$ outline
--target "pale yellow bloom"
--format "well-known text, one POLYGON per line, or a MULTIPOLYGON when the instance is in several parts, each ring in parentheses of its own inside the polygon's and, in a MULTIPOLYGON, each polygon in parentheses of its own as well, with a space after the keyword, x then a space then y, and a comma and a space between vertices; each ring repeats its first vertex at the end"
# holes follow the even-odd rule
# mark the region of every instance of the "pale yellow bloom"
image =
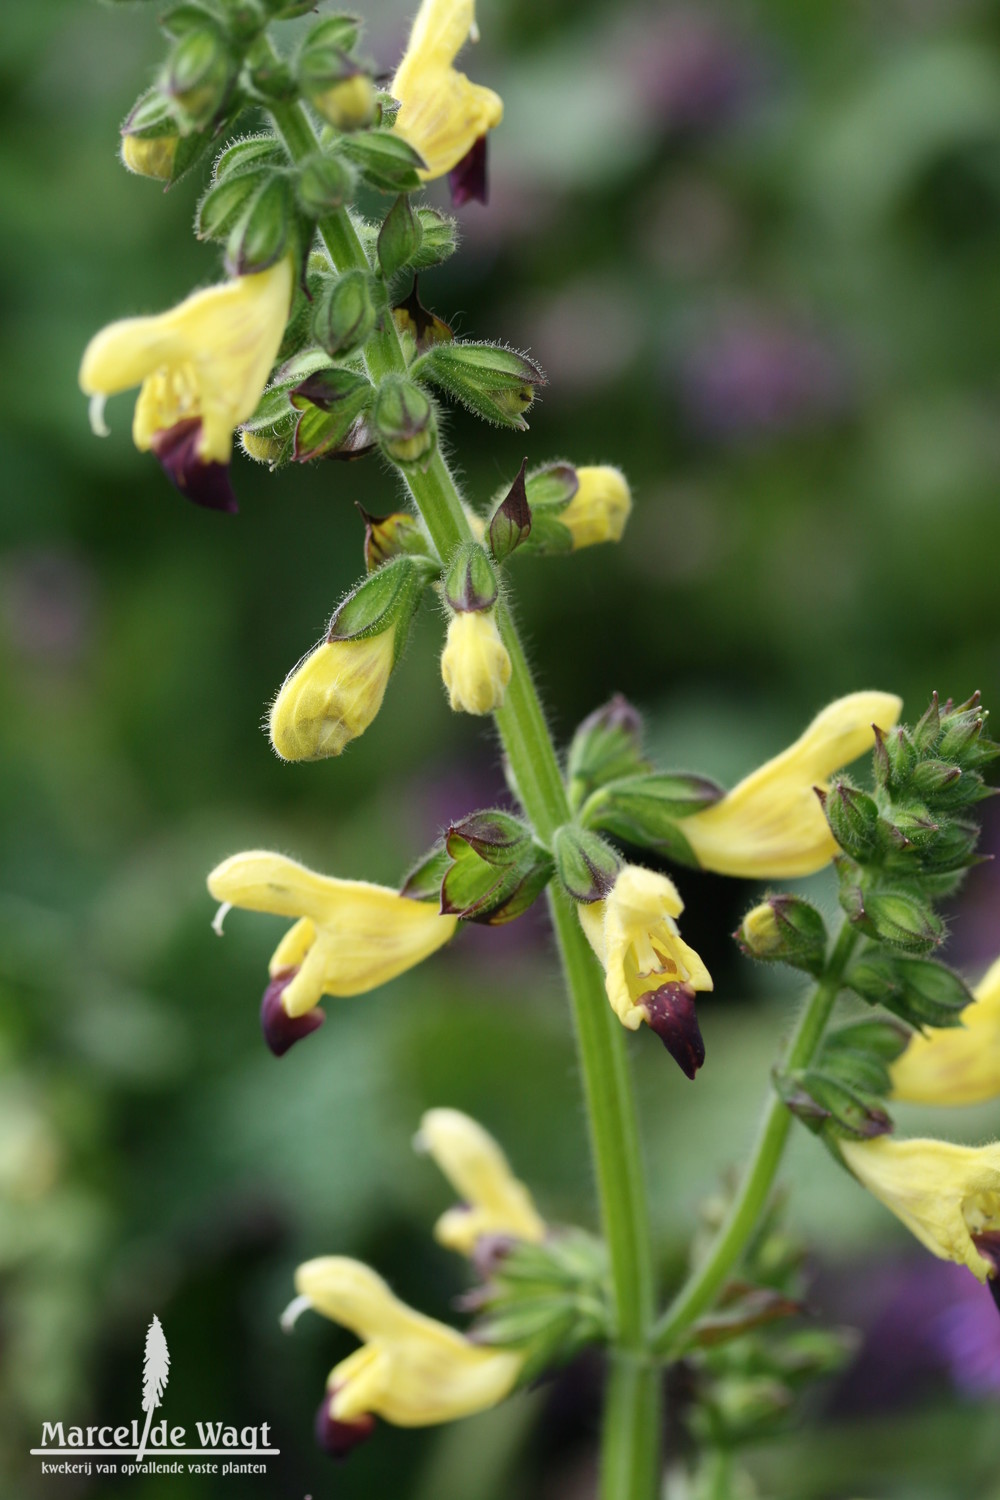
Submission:
POLYGON ((983 1102, 1000 1095, 1000 962, 998 958, 973 992, 976 1001, 962 1011, 962 1027, 930 1030, 926 1035, 915 1034, 902 1055, 892 1067, 893 1098, 920 1103, 944 1105, 959 1105, 983 1102))
POLYGON ((667 876, 636 866, 624 866, 605 900, 577 907, 585 934, 605 970, 607 998, 624 1026, 635 1031, 644 1021, 654 1026, 683 1070, 692 1076, 704 1055, 692 1007, 678 1016, 675 1001, 712 988, 714 983, 699 955, 680 938, 676 920, 684 906, 675 885, 667 876), (661 1013, 666 1002, 668 1015, 661 1013))
POLYGON ((370 726, 380 709, 395 660, 395 627, 391 627, 369 637, 321 642, 287 677, 271 707, 269 729, 272 745, 280 758, 291 761, 310 761, 339 755, 350 741, 359 737, 370 726))
POLYGON ((679 827, 702 868, 729 875, 765 879, 788 879, 807 875, 827 865, 838 851, 815 790, 827 788, 832 775, 874 746, 873 724, 886 731, 896 723, 902 704, 898 696, 867 690, 843 697, 824 708, 794 744, 745 778, 717 803, 683 820, 679 827))
POLYGON ((469 1256, 482 1235, 502 1235, 531 1242, 541 1242, 547 1230, 526 1186, 515 1177, 502 1150, 490 1134, 472 1118, 456 1109, 438 1108, 424 1113, 416 1141, 418 1148, 427 1151, 462 1199, 462 1204, 447 1211, 436 1223, 434 1234, 440 1244, 469 1256))
POLYGON ((578 488, 568 506, 558 513, 557 520, 572 533, 574 550, 599 543, 620 541, 632 508, 631 492, 624 476, 617 468, 609 466, 577 467, 578 488))
POLYGON ((474 84, 453 66, 455 57, 475 31, 474 0, 423 0, 413 25, 408 45, 389 90, 401 105, 393 129, 420 154, 427 168, 419 174, 427 181, 450 172, 488 132, 502 121, 503 103, 494 91, 474 84))
POLYGON ((930 1139, 897 1140, 885 1135, 866 1141, 839 1140, 838 1145, 846 1163, 861 1183, 887 1206, 928 1249, 938 1257, 966 1265, 982 1283, 995 1272, 995 1251, 985 1258, 975 1242, 981 1237, 985 1246, 1000 1233, 1000 1144, 971 1148, 930 1139))
POLYGON ((435 905, 404 897, 391 889, 362 881, 345 880, 319 875, 287 857, 264 851, 252 851, 231 856, 208 875, 208 890, 219 902, 249 910, 298 918, 277 947, 269 965, 272 979, 289 972, 289 980, 281 992, 281 1004, 288 1017, 299 1017, 316 1006, 322 996, 349 996, 375 989, 422 961, 450 939, 457 925, 456 917, 440 915, 435 905))
POLYGON ((129 171, 145 177, 169 182, 172 176, 179 140, 177 135, 165 135, 149 137, 126 134, 122 138, 120 154, 122 162, 129 171))
POLYGON ((510 1393, 519 1377, 524 1357, 507 1349, 477 1346, 455 1330, 410 1308, 394 1296, 386 1282, 367 1266, 350 1258, 329 1256, 315 1259, 297 1268, 295 1284, 299 1298, 320 1313, 357 1334, 363 1345, 335 1367, 328 1378, 329 1414, 336 1422, 350 1422, 366 1415, 378 1416, 399 1426, 416 1427, 452 1421, 496 1405, 510 1393))
POLYGON ((80 372, 80 387, 99 404, 105 398, 141 383, 133 424, 133 439, 142 452, 153 448, 157 436, 190 421, 198 423, 197 456, 204 463, 226 463, 230 459, 234 429, 251 416, 267 383, 285 330, 293 287, 293 263, 287 257, 266 270, 197 292, 169 311, 157 316, 129 318, 109 325, 92 339, 84 354, 80 372))
POLYGON ((502 705, 512 669, 510 658, 500 636, 493 611, 459 611, 451 616, 441 661, 441 671, 452 709, 476 715, 492 713, 502 705))

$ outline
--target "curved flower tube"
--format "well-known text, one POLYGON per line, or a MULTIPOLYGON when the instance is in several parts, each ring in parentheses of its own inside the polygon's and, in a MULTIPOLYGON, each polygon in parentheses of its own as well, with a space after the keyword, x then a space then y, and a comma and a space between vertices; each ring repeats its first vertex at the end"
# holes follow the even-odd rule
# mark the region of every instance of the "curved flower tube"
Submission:
POLYGON ((982 1283, 995 1276, 1000 1268, 1000 1144, 969 1148, 932 1139, 897 1140, 885 1135, 862 1141, 841 1140, 837 1143, 845 1162, 864 1187, 880 1199, 935 1256, 967 1266, 982 1283))
POLYGON ((839 851, 815 791, 827 789, 831 777, 874 745, 873 724, 886 731, 896 723, 903 703, 896 695, 866 690, 836 700, 821 711, 795 743, 749 775, 715 804, 683 820, 679 826, 701 867, 725 875, 764 879, 789 879, 811 874, 827 865, 839 851))
POLYGON ((927 1034, 915 1034, 891 1070, 893 1097, 904 1101, 940 1105, 959 1105, 980 1103, 1000 1095, 1000 962, 998 958, 973 991, 975 1002, 962 1011, 962 1027, 930 1030, 927 1034))
POLYGON ((384 1280, 363 1263, 344 1257, 331 1256, 314 1259, 298 1267, 295 1277, 297 1295, 284 1320, 286 1328, 306 1305, 352 1331, 362 1340, 362 1346, 333 1368, 316 1430, 333 1452, 354 1444, 339 1428, 361 1424, 360 1436, 368 1435, 371 1417, 381 1417, 396 1425, 409 1427, 433 1425, 458 1419, 499 1404, 515 1387, 523 1365, 523 1356, 507 1349, 477 1346, 457 1331, 414 1310, 396 1298, 384 1280))
POLYGON ((419 175, 426 181, 451 173, 452 200, 457 206, 472 199, 486 202, 486 134, 502 120, 503 104, 496 92, 473 83, 453 66, 454 59, 470 37, 476 38, 474 0, 423 0, 414 22, 407 48, 389 90, 401 104, 393 129, 419 153, 426 167, 419 175))
POLYGON ((698 954, 681 940, 675 919, 683 912, 683 901, 669 877, 635 866, 623 867, 606 899, 577 907, 585 934, 605 970, 607 996, 623 1025, 635 1031, 644 1021, 655 1030, 681 1069, 691 1079, 704 1061, 704 1048, 694 1006, 694 993, 713 989, 712 978, 698 954))
POLYGON ((173 484, 192 501, 210 508, 236 510, 228 473, 235 428, 251 416, 267 383, 284 334, 293 290, 293 264, 287 256, 266 270, 196 292, 165 314, 119 320, 95 335, 84 353, 79 376, 80 386, 91 399, 93 426, 102 433, 105 398, 140 384, 133 422, 133 439, 139 451, 153 451, 173 484))
POLYGON ((464 1202, 446 1211, 435 1224, 434 1234, 440 1245, 471 1256, 480 1237, 493 1234, 536 1243, 543 1240, 547 1229, 525 1185, 515 1177, 502 1150, 492 1136, 472 1118, 456 1109, 438 1108, 424 1113, 414 1145, 429 1154, 464 1202))
POLYGON ((343 880, 319 875, 287 857, 264 851, 252 851, 231 856, 214 869, 208 877, 209 892, 226 906, 299 918, 277 946, 270 963, 271 982, 265 992, 261 1018, 267 1042, 278 1055, 322 1022, 316 1008, 323 996, 346 997, 373 990, 422 961, 451 938, 457 925, 456 917, 440 915, 436 906, 399 895, 395 890, 362 881, 343 880))

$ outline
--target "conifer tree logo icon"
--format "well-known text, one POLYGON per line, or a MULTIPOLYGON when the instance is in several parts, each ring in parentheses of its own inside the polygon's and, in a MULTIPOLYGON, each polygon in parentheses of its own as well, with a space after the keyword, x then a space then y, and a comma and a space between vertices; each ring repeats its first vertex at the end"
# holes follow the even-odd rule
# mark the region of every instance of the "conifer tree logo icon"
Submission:
POLYGON ((142 1406, 146 1414, 145 1424, 137 1455, 137 1463, 142 1463, 154 1410, 160 1405, 162 1395, 168 1381, 170 1357, 164 1333, 158 1317, 154 1315, 147 1330, 143 1369, 143 1387, 142 1406))

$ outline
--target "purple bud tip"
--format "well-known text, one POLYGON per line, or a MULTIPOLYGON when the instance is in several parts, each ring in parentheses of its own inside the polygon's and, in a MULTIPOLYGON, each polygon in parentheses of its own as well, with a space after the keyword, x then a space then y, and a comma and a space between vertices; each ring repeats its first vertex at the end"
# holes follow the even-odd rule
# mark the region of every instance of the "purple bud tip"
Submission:
POLYGON ((459 207, 471 201, 476 201, 485 205, 488 201, 487 164, 487 140, 485 134, 476 140, 468 152, 449 173, 449 185, 453 207, 459 207))
POLYGON ((318 1006, 295 1018, 289 1016, 282 1005, 281 996, 284 989, 298 971, 295 967, 281 970, 272 979, 263 994, 260 1013, 261 1026, 266 1043, 275 1056, 282 1056, 294 1044, 320 1027, 326 1019, 325 1014, 318 1006))
POLYGON ((705 1050, 695 1008, 695 991, 687 984, 671 982, 643 997, 643 1006, 649 1026, 658 1035, 672 1057, 687 1077, 693 1080, 705 1059, 705 1050))
POLYGON ((339 1421, 333 1418, 330 1412, 331 1399, 334 1393, 330 1391, 324 1399, 317 1412, 315 1424, 316 1443, 332 1457, 339 1460, 346 1458, 354 1448, 371 1436, 375 1427, 375 1419, 371 1414, 365 1414, 348 1421, 339 1421))
POLYGON ((500 1233, 491 1233, 478 1236, 473 1250, 472 1261, 476 1274, 483 1282, 487 1281, 495 1274, 518 1241, 511 1235, 500 1233))
POLYGON ((200 418, 190 418, 157 432, 152 439, 152 449, 167 477, 186 498, 203 507, 231 513, 237 512, 238 505, 230 483, 228 464, 202 461, 198 451, 202 427, 200 418))

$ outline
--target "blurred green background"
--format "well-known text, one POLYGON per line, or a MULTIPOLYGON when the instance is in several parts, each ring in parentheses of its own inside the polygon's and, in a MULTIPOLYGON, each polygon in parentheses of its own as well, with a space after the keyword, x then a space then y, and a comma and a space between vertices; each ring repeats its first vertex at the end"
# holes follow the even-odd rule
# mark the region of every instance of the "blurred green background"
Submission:
MULTIPOLYGON (((436 1500, 572 1500, 592 1493, 597 1371, 587 1360, 546 1389, 447 1431, 386 1429, 339 1470, 312 1446, 312 1420, 327 1369, 351 1344, 315 1317, 286 1340, 277 1327, 297 1261, 330 1251, 365 1256, 425 1310, 446 1317, 467 1273, 428 1237, 449 1192, 409 1143, 423 1108, 465 1107, 497 1133, 551 1220, 593 1221, 572 1041, 543 922, 469 934, 425 968, 364 999, 329 1004, 324 1031, 278 1063, 264 1050, 255 1019, 267 958, 284 924, 235 912, 217 940, 204 872, 238 847, 273 846, 330 872, 392 882, 450 819, 500 794, 489 728, 449 714, 438 679, 439 621, 428 608, 375 726, 341 761, 291 768, 276 761, 259 726, 264 705, 362 568, 357 502, 383 513, 397 497, 376 461, 267 472, 237 460, 238 518, 190 508, 129 442, 130 397, 109 404, 110 440, 91 438, 75 372, 86 338, 115 316, 161 309, 219 274, 215 255, 190 235, 197 175, 169 192, 125 175, 116 158, 117 126, 161 56, 153 5, 15 0, 4 8, 0 373, 4 505, 0 527, 0 1299, 1 1491, 14 1497, 111 1493, 96 1481, 43 1480, 28 1453, 44 1420, 124 1422, 139 1414, 142 1335, 157 1311, 174 1359, 164 1411, 172 1421, 270 1422, 282 1455, 264 1481, 130 1480, 135 1495, 243 1493, 436 1500)), ((916 717, 929 692, 997 694, 1000 434, 1000 12, 985 0, 781 0, 692 6, 483 0, 471 74, 504 95, 507 119, 492 140, 493 202, 462 210, 463 253, 422 281, 423 296, 461 331, 531 349, 551 377, 526 439, 452 415, 446 434, 472 499, 483 501, 528 457, 618 462, 633 482, 637 507, 623 545, 517 567, 518 611, 558 736, 616 688, 643 705, 661 761, 732 780, 789 740, 826 698, 867 685, 899 691, 916 717)), ((941 1318, 951 1281, 803 1135, 790 1157, 791 1222, 817 1249, 816 1306, 870 1331, 852 1371, 746 1462, 763 1496, 989 1500, 1000 1495, 1000 1330, 987 1297, 965 1308, 976 1355, 941 1318), (877 1329, 895 1307, 926 1358, 877 1329)), ((744 1148, 795 991, 735 960, 728 938, 751 889, 683 872, 685 935, 706 955, 718 986, 701 1007, 709 1062, 692 1087, 645 1032, 632 1044, 665 1273, 677 1277, 698 1204, 744 1148)), ((974 977, 1000 949, 997 876, 970 878, 956 912, 953 954, 974 977)), ((977 1141, 997 1134, 1000 1104, 944 1120, 900 1109, 900 1124, 977 1141)), ((406 38, 406 5, 373 0, 369 49, 390 70, 406 38)))

